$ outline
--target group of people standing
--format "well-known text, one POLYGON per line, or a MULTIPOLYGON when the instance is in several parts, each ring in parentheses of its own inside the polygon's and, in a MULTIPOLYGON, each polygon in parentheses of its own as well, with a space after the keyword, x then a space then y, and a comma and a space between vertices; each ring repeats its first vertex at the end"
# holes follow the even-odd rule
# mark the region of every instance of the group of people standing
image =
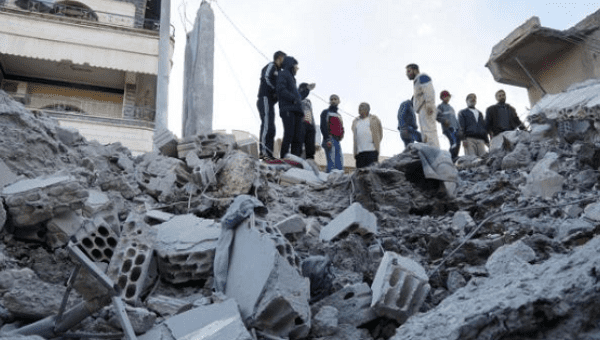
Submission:
MULTIPOLYGON (((275 103, 279 103, 279 114, 283 123, 284 131, 279 158, 285 160, 287 153, 301 157, 304 150, 306 160, 314 160, 316 130, 311 101, 307 98, 310 91, 315 88, 315 84, 302 83, 297 86, 295 77, 299 68, 297 60, 278 50, 273 57, 273 61, 267 64, 262 70, 257 105, 261 119, 260 138, 260 158, 266 162, 275 163, 280 162, 273 153, 275 132, 275 120, 274 107, 275 103)), ((359 115, 352 123, 352 130, 354 141, 354 154, 357 168, 365 167, 370 165, 378 160, 380 143, 383 135, 381 122, 376 116, 370 113, 370 105, 364 102, 359 105, 359 115)), ((327 163, 327 172, 334 170, 343 170, 343 155, 340 144, 345 132, 342 117, 338 111, 340 100, 338 95, 332 94, 329 99, 329 107, 321 112, 320 119, 320 130, 322 134, 322 146, 325 152, 327 163)))
MULTIPOLYGON (((505 131, 524 128, 514 108, 506 103, 506 93, 500 89, 496 94, 497 104, 490 106, 486 111, 485 117, 475 106, 478 99, 473 92, 466 97, 467 107, 458 112, 458 117, 450 104, 451 94, 445 90, 440 93, 441 104, 435 106, 435 93, 431 78, 426 74, 420 72, 417 64, 408 64, 405 69, 408 79, 413 81, 414 92, 412 99, 402 102, 398 111, 398 128, 402 140, 406 146, 411 143, 420 142, 439 148, 437 129, 437 123, 441 124, 443 134, 447 137, 450 144, 449 151, 453 160, 457 158, 462 143, 466 155, 483 156, 491 138, 505 131)), ((273 60, 262 69, 257 106, 261 117, 260 140, 260 158, 265 161, 275 163, 285 160, 288 153, 300 157, 304 153, 305 159, 314 161, 316 128, 311 102, 307 97, 316 85, 306 83, 296 84, 296 75, 299 69, 297 59, 278 50, 273 56, 273 60), (279 159, 273 154, 275 131, 275 115, 274 106, 279 102, 279 114, 283 123, 284 130, 279 159)), ((358 108, 359 116, 353 120, 351 129, 353 134, 353 152, 357 168, 366 167, 378 161, 380 146, 383 135, 381 122, 378 117, 370 113, 370 105, 364 101, 358 108)), ((329 107, 321 112, 320 119, 320 131, 322 135, 322 146, 325 152, 327 163, 327 172, 337 169, 342 171, 344 159, 340 144, 345 134, 343 119, 338 110, 340 99, 338 95, 332 94, 329 99, 329 107)))
POLYGON ((440 93, 441 104, 435 107, 435 94, 431 79, 428 75, 419 72, 419 67, 415 64, 408 64, 406 68, 406 74, 409 80, 413 80, 414 92, 412 100, 402 102, 398 111, 398 128, 401 138, 406 146, 411 143, 420 142, 439 148, 439 143, 437 135, 437 121, 442 125, 442 132, 448 139, 450 146, 449 151, 453 160, 457 159, 462 141, 465 155, 483 156, 486 152, 490 139, 503 132, 518 129, 525 129, 514 108, 506 103, 506 94, 502 89, 496 92, 497 103, 487 108, 485 116, 476 108, 477 98, 474 93, 470 93, 466 98, 467 107, 459 112, 457 117, 453 108, 449 103, 451 96, 449 92, 445 90, 440 93), (421 132, 418 131, 416 115, 418 115, 421 132))

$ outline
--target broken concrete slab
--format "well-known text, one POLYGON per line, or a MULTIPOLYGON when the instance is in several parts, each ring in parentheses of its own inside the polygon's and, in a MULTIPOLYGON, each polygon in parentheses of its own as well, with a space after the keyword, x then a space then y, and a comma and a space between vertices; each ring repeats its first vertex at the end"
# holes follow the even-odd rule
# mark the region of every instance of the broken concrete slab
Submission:
POLYGON ((220 224, 212 220, 199 218, 192 214, 175 216, 166 222, 152 227, 157 231, 156 251, 160 276, 169 283, 181 283, 208 278, 212 273, 216 245, 221 231, 220 224))
POLYGON ((532 157, 528 145, 523 143, 519 143, 514 150, 505 156, 502 160, 501 169, 505 170, 510 169, 516 169, 528 166, 532 162, 532 157))
POLYGON ((428 294, 430 287, 428 283, 429 279, 422 266, 413 260, 399 255, 393 252, 385 252, 384 256, 379 266, 371 287, 373 294, 371 308, 379 315, 394 319, 401 324, 412 315, 418 311, 428 294))
POLYGON ((321 229, 320 236, 321 240, 326 241, 330 241, 336 238, 342 237, 346 233, 358 233, 362 235, 376 234, 378 232, 377 227, 377 219, 375 215, 362 207, 361 203, 355 202, 331 221, 331 222, 321 229))
POLYGON ((552 152, 548 152, 532 169, 527 178, 526 184, 519 187, 525 196, 540 196, 546 198, 550 198, 558 192, 562 191, 565 178, 555 171, 557 167, 558 155, 552 152))
POLYGON ((65 246, 73 235, 75 235, 84 222, 84 218, 78 213, 73 211, 69 211, 51 219, 47 224, 46 243, 53 249, 59 248, 65 246))
POLYGON ((56 126, 56 135, 57 139, 63 143, 68 146, 73 146, 79 143, 82 143, 85 139, 79 132, 76 128, 63 126, 56 126))
MULTIPOLYGON (((157 319, 157 315, 150 311, 144 308, 137 307, 125 306, 126 315, 130 322, 135 334, 142 334, 147 332, 152 329, 157 319)), ((122 331, 122 326, 119 320, 118 316, 111 313, 111 315, 109 318, 109 324, 117 329, 121 329, 122 331)), ((114 312, 112 308, 110 312, 114 312)))
POLYGON ((140 187, 148 194, 156 199, 160 202, 170 202, 180 195, 183 195, 183 188, 185 184, 191 181, 191 177, 187 169, 185 162, 175 158, 165 157, 155 152, 143 154, 141 160, 138 162, 135 174, 136 180, 140 187))
POLYGON ((456 232, 465 234, 468 233, 476 227, 476 225, 470 214, 466 211, 458 211, 453 215, 452 222, 452 227, 456 232))
POLYGON ((288 170, 282 174, 280 178, 282 183, 287 185, 302 184, 306 184, 314 186, 318 186, 322 184, 327 181, 328 174, 321 172, 320 173, 318 178, 312 170, 295 168, 293 167, 288 170))
POLYGON ((152 221, 165 222, 169 221, 169 220, 175 216, 176 215, 168 213, 158 210, 151 210, 146 212, 146 222, 152 221))
POLYGON ((316 314, 324 306, 330 306, 335 307, 338 311, 338 324, 346 324, 358 327, 376 319, 378 316, 370 307, 372 300, 372 293, 371 288, 365 282, 346 286, 333 294, 311 305, 312 312, 316 314))
POLYGON ((199 158, 205 158, 222 157, 227 153, 234 149, 235 145, 235 136, 230 134, 213 133, 213 134, 204 135, 200 134, 193 136, 187 137, 177 146, 178 158, 183 159, 191 151, 196 152, 199 158))
POLYGON ((301 216, 296 214, 297 215, 293 215, 278 223, 274 226, 284 235, 291 234, 301 234, 306 232, 306 224, 304 220, 301 216))
POLYGON ((292 265, 295 261, 285 246, 279 247, 273 242, 271 233, 262 233, 257 229, 251 227, 249 221, 245 222, 237 227, 231 252, 225 290, 225 295, 234 298, 239 305, 242 318, 246 324, 273 335, 282 337, 299 338, 306 336, 309 332, 311 315, 308 302, 310 295, 309 287, 310 283, 308 279, 301 276, 298 267, 292 265), (289 259, 281 255, 280 252, 288 253, 289 259))
POLYGON ((22 180, 5 187, 1 193, 4 198, 14 225, 18 227, 34 225, 66 212, 81 209, 88 196, 88 192, 83 187, 79 181, 70 176, 59 176, 40 177, 33 179, 22 180))
POLYGON ((118 217, 118 213, 115 202, 110 198, 108 194, 98 190, 89 190, 89 195, 86 201, 84 202, 84 206, 82 212, 84 217, 93 218, 100 215, 111 227, 116 233, 120 233, 120 222, 118 217))
POLYGON ((221 303, 203 306, 172 317, 166 320, 165 324, 169 329, 176 340, 194 339, 213 340, 231 339, 240 340, 254 340, 242 322, 236 301, 231 298, 221 303))

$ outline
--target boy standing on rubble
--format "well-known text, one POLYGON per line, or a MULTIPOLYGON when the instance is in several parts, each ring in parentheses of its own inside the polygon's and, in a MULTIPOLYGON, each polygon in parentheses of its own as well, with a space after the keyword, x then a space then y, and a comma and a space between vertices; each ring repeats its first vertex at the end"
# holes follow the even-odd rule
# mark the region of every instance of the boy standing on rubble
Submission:
POLYGON ((326 156, 327 164, 327 174, 333 169, 343 170, 343 156, 340 143, 344 136, 343 118, 338 112, 338 106, 340 102, 340 97, 333 93, 330 97, 330 104, 329 108, 323 111, 320 116, 320 127, 323 138, 322 146, 323 146, 326 156))
POLYGON ((448 104, 451 97, 450 93, 445 90, 441 92, 440 97, 442 103, 438 105, 437 110, 436 120, 441 123, 443 134, 448 138, 450 145, 449 151, 454 162, 458 156, 460 148, 460 141, 459 132, 460 128, 453 107, 448 104))

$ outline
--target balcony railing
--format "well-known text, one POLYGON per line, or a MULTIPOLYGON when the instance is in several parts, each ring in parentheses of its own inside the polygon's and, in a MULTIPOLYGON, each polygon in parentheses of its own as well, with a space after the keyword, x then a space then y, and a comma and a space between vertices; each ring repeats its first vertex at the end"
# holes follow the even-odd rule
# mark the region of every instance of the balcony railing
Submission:
MULTIPOLYGON (((13 5, 9 0, 0 0, 0 10, 8 9, 49 14, 80 21, 91 21, 114 26, 133 28, 140 28, 155 31, 160 31, 160 19, 147 19, 113 13, 103 12, 80 7, 61 4, 57 4, 52 1, 44 0, 15 0, 13 5)), ((171 24, 170 31, 171 36, 174 36, 174 28, 171 24)))
POLYGON ((29 109, 34 109, 50 113, 70 114, 74 115, 116 119, 122 119, 151 122, 154 122, 155 112, 155 108, 131 105, 127 105, 123 109, 123 105, 113 103, 89 100, 78 98, 56 98, 56 96, 45 94, 24 94, 8 93, 14 99, 22 103, 29 109))

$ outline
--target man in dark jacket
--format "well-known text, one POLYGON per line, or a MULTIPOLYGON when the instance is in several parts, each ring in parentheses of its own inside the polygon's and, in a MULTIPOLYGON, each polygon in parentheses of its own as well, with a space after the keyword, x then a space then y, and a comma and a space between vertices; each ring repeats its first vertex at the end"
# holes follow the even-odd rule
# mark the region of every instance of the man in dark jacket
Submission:
POLYGON ((302 100, 303 118, 302 140, 304 148, 305 154, 307 160, 314 159, 315 152, 316 147, 315 143, 316 131, 314 117, 313 118, 312 102, 307 98, 311 90, 315 88, 316 84, 301 83, 298 88, 299 93, 302 100))
POLYGON ((458 115, 462 138, 465 155, 475 155, 481 158, 486 152, 486 146, 489 142, 486 127, 486 123, 482 113, 474 107, 476 106, 477 99, 475 94, 471 93, 466 97, 467 105, 468 107, 460 111, 458 115))
POLYGON ((286 56, 283 61, 282 68, 279 75, 276 88, 279 101, 279 111, 283 122, 284 132, 280 154, 281 159, 288 153, 291 145, 291 154, 301 157, 302 149, 302 120, 304 116, 301 104, 301 98, 297 88, 295 76, 299 68, 296 59, 290 56, 286 56))
POLYGON ((515 130, 516 128, 525 129, 514 108, 508 104, 506 104, 506 95, 504 90, 499 90, 495 96, 498 103, 489 107, 486 109, 486 122, 487 130, 491 138, 505 131, 515 130))
POLYGON ((274 138, 276 133, 275 126, 275 119, 274 106, 277 101, 276 89, 278 74, 286 55, 283 51, 278 51, 274 54, 273 61, 269 63, 262 69, 261 74, 257 105, 261 120, 261 124, 259 137, 260 139, 260 158, 267 159, 273 159, 274 138))

